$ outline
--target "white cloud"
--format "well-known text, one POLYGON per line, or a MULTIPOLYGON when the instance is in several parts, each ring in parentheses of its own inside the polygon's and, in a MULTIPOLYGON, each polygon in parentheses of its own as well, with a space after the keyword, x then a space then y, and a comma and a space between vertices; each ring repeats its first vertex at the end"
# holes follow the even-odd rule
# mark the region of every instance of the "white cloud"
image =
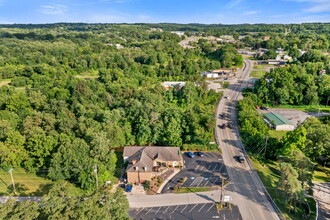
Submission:
POLYGON ((68 7, 64 5, 60 4, 51 4, 47 5, 42 5, 38 10, 39 13, 51 15, 61 15, 65 14, 65 13, 68 9, 68 7))
POLYGON ((247 11, 242 14, 244 15, 254 15, 260 13, 259 11, 247 11))
POLYGON ((240 4, 243 0, 231 0, 226 4, 226 8, 233 8, 240 4))
POLYGON ((305 9, 305 11, 312 12, 329 12, 330 10, 330 0, 291 0, 289 1, 302 2, 309 3, 310 7, 305 9))

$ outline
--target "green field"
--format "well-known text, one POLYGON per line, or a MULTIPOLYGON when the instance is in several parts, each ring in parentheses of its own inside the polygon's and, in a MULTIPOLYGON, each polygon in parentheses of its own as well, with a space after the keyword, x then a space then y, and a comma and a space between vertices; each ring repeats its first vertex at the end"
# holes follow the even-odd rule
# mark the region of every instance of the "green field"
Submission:
POLYGON ((300 110, 306 112, 319 112, 317 111, 324 112, 329 112, 330 114, 330 106, 318 105, 303 105, 299 106, 293 105, 280 105, 278 106, 272 106, 272 108, 282 108, 293 109, 300 110))
POLYGON ((255 65, 254 64, 253 69, 257 69, 261 70, 266 68, 269 67, 276 67, 273 65, 255 65))
POLYGON ((269 130, 269 135, 270 137, 281 138, 289 131, 283 131, 269 130))
POLYGON ((259 70, 252 70, 250 75, 251 77, 260 78, 264 76, 266 72, 267 71, 259 70))

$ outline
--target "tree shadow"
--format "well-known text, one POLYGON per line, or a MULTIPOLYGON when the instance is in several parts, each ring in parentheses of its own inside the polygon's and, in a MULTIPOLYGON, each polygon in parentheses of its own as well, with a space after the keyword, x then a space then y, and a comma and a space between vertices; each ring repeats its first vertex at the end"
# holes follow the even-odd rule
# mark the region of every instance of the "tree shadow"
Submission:
POLYGON ((54 185, 51 183, 47 184, 41 184, 39 188, 34 192, 29 193, 28 196, 42 196, 48 193, 51 188, 54 185))

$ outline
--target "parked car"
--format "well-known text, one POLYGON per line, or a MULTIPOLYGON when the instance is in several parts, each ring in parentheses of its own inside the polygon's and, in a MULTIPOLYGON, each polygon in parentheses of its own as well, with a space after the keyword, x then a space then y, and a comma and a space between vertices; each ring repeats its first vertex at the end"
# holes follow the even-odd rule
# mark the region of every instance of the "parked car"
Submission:
POLYGON ((230 122, 229 124, 228 122, 227 127, 231 129, 232 127, 233 129, 233 126, 230 122))
POLYGON ((126 190, 124 191, 128 192, 132 192, 133 185, 129 184, 126 186, 126 190))
POLYGON ((230 98, 230 96, 226 96, 223 98, 228 99, 230 98))
POLYGON ((221 127, 223 129, 227 128, 226 127, 226 124, 222 124, 221 127))
POLYGON ((191 152, 186 152, 186 155, 191 158, 194 158, 195 155, 191 152))
POLYGON ((237 160, 241 163, 244 163, 245 162, 245 158, 244 157, 240 155, 241 156, 237 156, 237 160))
POLYGON ((269 110, 269 107, 260 107, 261 110, 269 110))
POLYGON ((220 119, 221 118, 224 118, 224 114, 219 114, 220 119))
POLYGON ((201 157, 204 157, 204 153, 202 152, 196 152, 196 156, 197 155, 201 157))

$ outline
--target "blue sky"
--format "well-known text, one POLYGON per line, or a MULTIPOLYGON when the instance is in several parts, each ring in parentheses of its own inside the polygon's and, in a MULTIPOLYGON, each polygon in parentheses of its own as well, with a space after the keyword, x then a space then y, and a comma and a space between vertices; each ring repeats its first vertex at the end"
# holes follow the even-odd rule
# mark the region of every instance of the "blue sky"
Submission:
POLYGON ((250 23, 292 23, 315 22, 330 22, 330 0, 0 0, 0 23, 44 23, 67 22, 108 23, 136 23, 140 22, 151 23, 165 22, 178 23, 198 23, 213 24, 218 23, 227 24, 250 23))

